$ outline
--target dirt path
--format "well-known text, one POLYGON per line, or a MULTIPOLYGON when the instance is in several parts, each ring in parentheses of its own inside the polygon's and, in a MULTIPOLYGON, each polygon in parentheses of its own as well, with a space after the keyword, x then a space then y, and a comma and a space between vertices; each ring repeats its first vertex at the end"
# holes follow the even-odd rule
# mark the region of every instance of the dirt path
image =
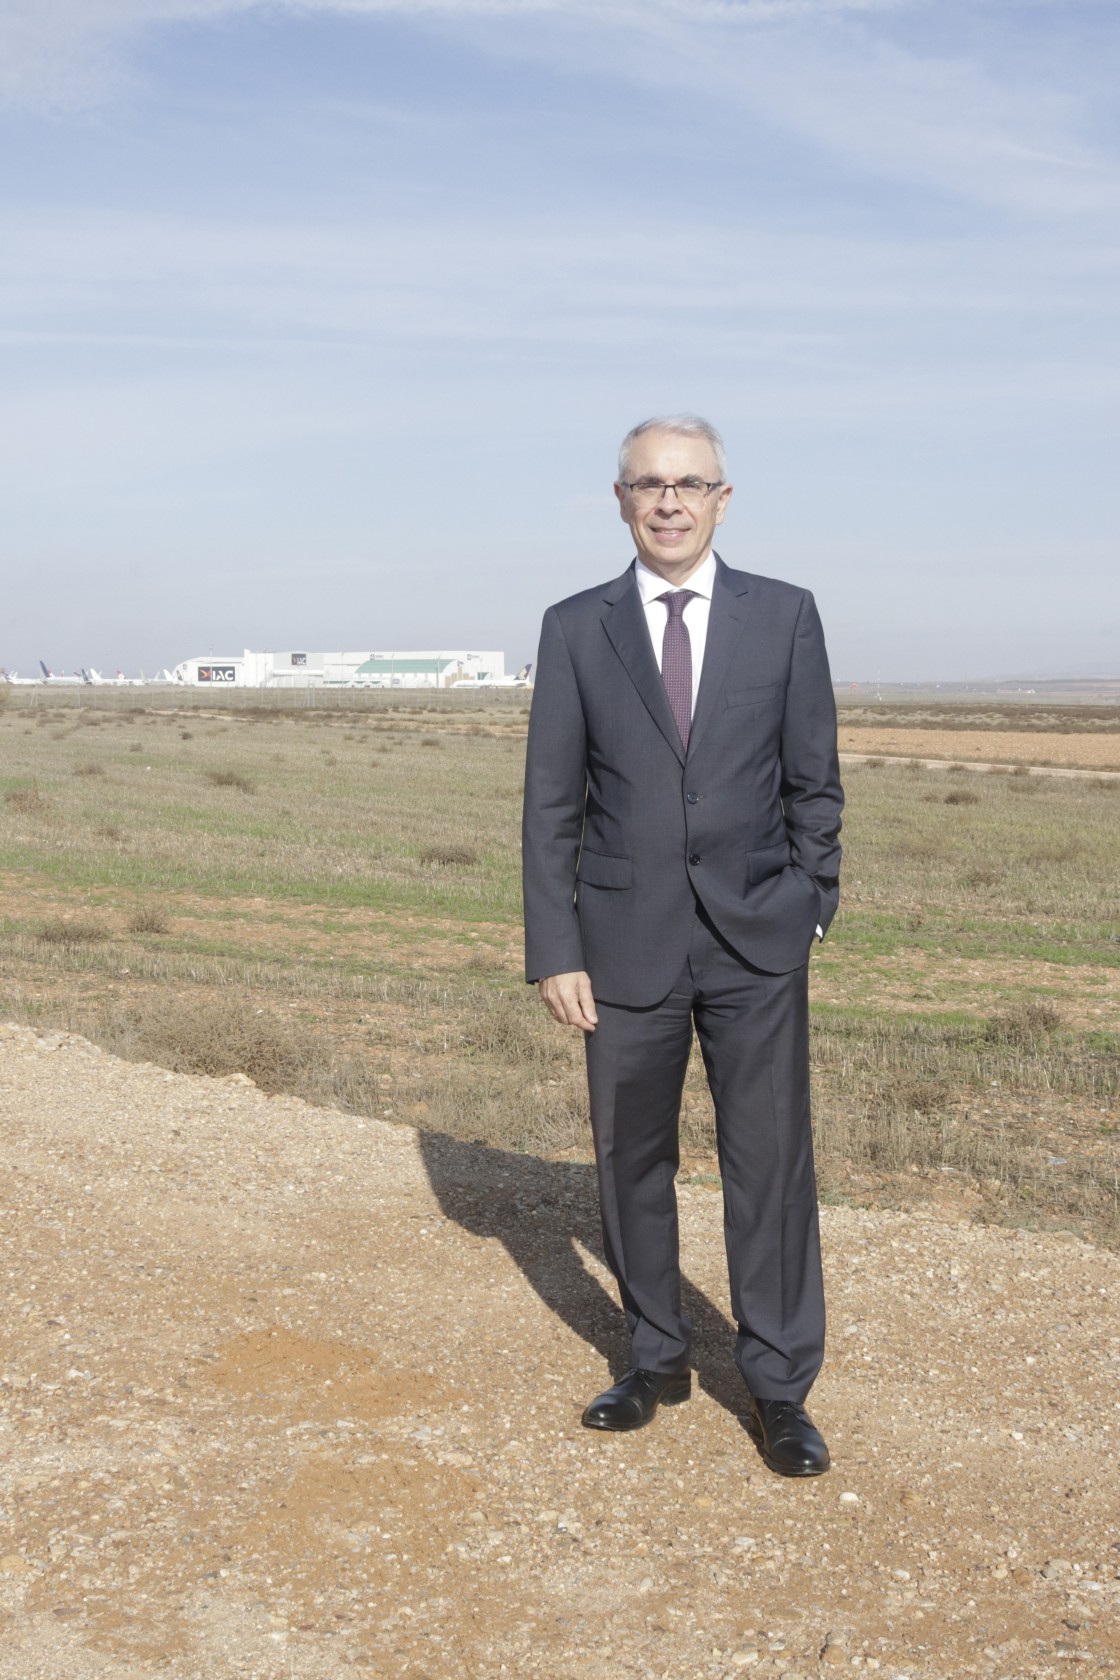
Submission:
POLYGON ((1068 1241, 900 1215, 824 1210, 832 1348, 812 1405, 834 1448, 835 1470, 817 1482, 785 1483, 763 1469, 741 1427, 741 1390, 729 1356, 719 1199, 699 1186, 682 1191, 682 1226, 700 1381, 697 1397, 635 1437, 582 1432, 578 1413, 622 1351, 616 1307, 604 1284, 589 1169, 468 1146, 262 1094, 241 1080, 209 1081, 119 1062, 82 1041, 0 1028, 0 1159, 3 1163, 4 1314, 0 1345, 0 1674, 4 1680, 333 1679, 350 1674, 493 1680, 504 1674, 547 1677, 875 1674, 918 1680, 1120 1672, 1120 1406, 1120 1258, 1068 1241))
POLYGON ((861 753, 842 751, 838 755, 841 763, 860 764, 894 759, 909 764, 918 764, 922 769, 946 770, 951 767, 973 772, 1001 772, 1065 778, 1115 780, 1117 771, 1033 763, 1023 760, 1001 763, 957 757, 948 753, 939 758, 916 757, 895 744, 875 753, 861 753))

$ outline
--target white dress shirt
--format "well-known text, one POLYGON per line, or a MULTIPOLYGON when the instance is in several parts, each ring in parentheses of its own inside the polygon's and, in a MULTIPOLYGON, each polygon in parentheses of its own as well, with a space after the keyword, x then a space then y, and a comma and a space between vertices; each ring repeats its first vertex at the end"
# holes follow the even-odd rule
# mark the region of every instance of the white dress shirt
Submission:
MULTIPOLYGON (((704 561, 681 587, 692 592, 693 598, 687 602, 683 610, 683 620, 688 629, 691 649, 692 689, 692 711, 694 715, 701 676, 716 568, 715 558, 710 550, 704 561)), ((661 669, 664 632, 668 617, 668 605, 657 598, 676 587, 644 565, 639 558, 635 560, 636 577, 657 666, 661 669)), ((818 940, 823 939, 823 929, 819 924, 815 933, 818 940)))
MULTIPOLYGON (((688 631, 691 649, 692 691, 692 710, 694 714, 700 682, 712 596, 716 574, 716 561, 710 550, 703 562, 680 588, 692 591, 693 597, 683 608, 683 621, 688 631)), ((661 668, 664 633, 668 617, 668 606, 656 597, 678 589, 637 559, 635 563, 637 581, 657 665, 661 668)))

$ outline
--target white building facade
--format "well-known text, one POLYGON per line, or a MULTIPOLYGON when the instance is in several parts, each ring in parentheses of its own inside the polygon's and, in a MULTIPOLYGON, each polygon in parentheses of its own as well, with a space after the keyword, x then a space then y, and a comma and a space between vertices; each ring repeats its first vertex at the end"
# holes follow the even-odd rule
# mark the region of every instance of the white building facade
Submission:
POLYGON ((384 689, 446 688, 457 682, 467 681, 487 685, 504 678, 504 652, 475 652, 462 650, 318 652, 297 649, 274 652, 256 652, 246 649, 239 655, 193 657, 182 661, 170 672, 173 682, 199 688, 288 688, 333 687, 384 689))

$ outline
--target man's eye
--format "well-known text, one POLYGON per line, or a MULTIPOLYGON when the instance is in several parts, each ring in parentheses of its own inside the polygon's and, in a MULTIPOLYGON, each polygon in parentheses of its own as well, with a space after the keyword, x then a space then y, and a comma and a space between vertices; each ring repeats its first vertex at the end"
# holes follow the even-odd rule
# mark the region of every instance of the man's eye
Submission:
POLYGON ((660 481, 654 480, 651 478, 644 478, 637 481, 634 488, 641 490, 655 490, 661 487, 660 481))
POLYGON ((705 487, 704 482, 697 477, 693 476, 688 476, 679 481, 679 488, 686 490, 699 490, 705 487))

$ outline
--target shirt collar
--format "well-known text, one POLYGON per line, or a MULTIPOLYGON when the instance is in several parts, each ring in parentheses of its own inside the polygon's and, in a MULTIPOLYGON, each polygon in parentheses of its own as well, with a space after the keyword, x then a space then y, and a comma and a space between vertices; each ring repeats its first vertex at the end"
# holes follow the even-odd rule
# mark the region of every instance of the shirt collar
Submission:
MULTIPOLYGON (((647 605, 668 590, 672 590, 673 586, 645 565, 638 557, 635 561, 636 578, 643 605, 647 605)), ((704 561, 682 587, 694 594, 711 600, 716 576, 716 559, 710 550, 704 561)))

